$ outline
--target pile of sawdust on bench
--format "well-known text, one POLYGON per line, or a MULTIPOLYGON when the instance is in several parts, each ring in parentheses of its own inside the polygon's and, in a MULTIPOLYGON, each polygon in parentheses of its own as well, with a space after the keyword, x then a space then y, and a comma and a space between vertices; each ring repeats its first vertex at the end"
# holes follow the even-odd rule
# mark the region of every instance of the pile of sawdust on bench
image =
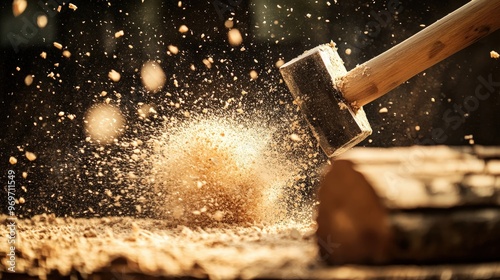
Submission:
MULTIPOLYGON (((305 271, 315 262, 317 251, 313 238, 314 224, 298 224, 294 223, 265 225, 261 224, 249 224, 245 226, 228 225, 224 227, 212 228, 190 228, 182 226, 173 226, 166 221, 149 219, 137 219, 126 217, 111 217, 84 219, 68 218, 57 218, 52 215, 40 215, 29 219, 17 220, 16 261, 16 273, 43 276, 56 272, 62 275, 68 275, 73 271, 88 275, 105 271, 110 271, 119 275, 134 273, 155 276, 188 276, 218 278, 243 278, 268 276, 277 271, 286 270, 288 274, 304 275, 305 271)), ((6 258, 6 250, 0 250, 3 267, 7 267, 6 258)), ((7 221, 7 216, 3 215, 0 220, 4 225, 7 221)), ((6 237, 2 235, 2 244, 7 244, 6 237)))
MULTIPOLYGON (((126 217, 97 218, 89 219, 59 218, 49 215, 40 215, 32 218, 17 221, 16 260, 16 273, 27 274, 40 279, 60 279, 60 275, 94 275, 98 279, 151 279, 147 276, 186 277, 199 277, 215 279, 253 278, 276 279, 425 279, 455 278, 476 279, 500 277, 500 263, 432 265, 425 266, 407 265, 325 267, 318 256, 313 234, 314 224, 286 224, 234 226, 229 225, 224 228, 201 228, 173 227, 169 222, 149 219, 137 219, 126 217)), ((0 279, 10 279, 11 275, 5 272, 7 266, 6 259, 7 245, 6 235, 1 235, 0 240, 0 279)), ((4 225, 7 221, 7 216, 1 215, 0 220, 4 225)))

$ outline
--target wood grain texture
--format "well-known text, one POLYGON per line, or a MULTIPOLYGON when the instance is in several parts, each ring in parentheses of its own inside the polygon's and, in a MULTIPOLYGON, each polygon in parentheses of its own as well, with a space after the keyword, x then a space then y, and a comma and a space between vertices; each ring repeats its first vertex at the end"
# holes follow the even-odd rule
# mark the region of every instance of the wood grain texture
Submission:
POLYGON ((489 261, 500 258, 500 238, 500 176, 498 172, 500 150, 496 148, 474 147, 464 147, 452 148, 443 146, 431 147, 416 146, 403 148, 356 148, 334 161, 322 181, 319 193, 320 202, 317 219, 318 225, 317 234, 320 251, 329 263, 336 264, 442 263, 451 262, 489 261), (324 247, 325 240, 339 245, 335 248, 324 247))
POLYGON ((357 106, 362 106, 387 93, 412 77, 500 28, 500 0, 474 0, 460 8, 385 52, 351 70, 339 81, 338 86, 344 97, 348 102, 353 103, 357 106))

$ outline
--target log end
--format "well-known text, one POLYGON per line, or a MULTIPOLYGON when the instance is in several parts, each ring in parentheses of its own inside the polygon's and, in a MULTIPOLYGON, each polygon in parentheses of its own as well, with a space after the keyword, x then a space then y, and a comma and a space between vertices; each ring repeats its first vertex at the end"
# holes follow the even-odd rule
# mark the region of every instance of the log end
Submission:
POLYGON ((387 253, 392 237, 388 217, 388 211, 381 202, 373 189, 361 174, 355 170, 353 162, 346 160, 337 160, 326 174, 322 181, 319 192, 320 204, 317 219, 318 226, 317 233, 317 239, 322 259, 331 264, 356 263, 384 263, 388 257, 387 253))

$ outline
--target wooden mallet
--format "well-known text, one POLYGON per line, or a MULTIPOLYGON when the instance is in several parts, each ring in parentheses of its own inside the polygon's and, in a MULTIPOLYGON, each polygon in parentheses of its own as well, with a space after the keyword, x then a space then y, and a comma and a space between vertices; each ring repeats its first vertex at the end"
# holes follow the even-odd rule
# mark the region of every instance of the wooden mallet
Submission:
POLYGON ((364 112, 362 106, 387 93, 412 77, 498 29, 500 25, 500 0, 473 0, 392 48, 347 72, 342 60, 338 54, 333 43, 318 46, 281 66, 280 71, 284 80, 309 123, 314 135, 327 156, 334 157, 353 147, 371 134, 372 130, 364 112))

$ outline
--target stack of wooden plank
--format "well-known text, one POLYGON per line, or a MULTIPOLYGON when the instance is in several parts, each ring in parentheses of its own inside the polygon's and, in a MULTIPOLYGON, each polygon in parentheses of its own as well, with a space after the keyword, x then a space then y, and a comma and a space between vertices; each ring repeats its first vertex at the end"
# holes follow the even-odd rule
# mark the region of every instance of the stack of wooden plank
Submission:
POLYGON ((319 199, 317 239, 321 258, 332 264, 354 263, 359 264, 426 263, 482 262, 500 259, 500 147, 475 147, 415 146, 391 148, 357 148, 334 160, 323 178, 319 192, 319 199))

